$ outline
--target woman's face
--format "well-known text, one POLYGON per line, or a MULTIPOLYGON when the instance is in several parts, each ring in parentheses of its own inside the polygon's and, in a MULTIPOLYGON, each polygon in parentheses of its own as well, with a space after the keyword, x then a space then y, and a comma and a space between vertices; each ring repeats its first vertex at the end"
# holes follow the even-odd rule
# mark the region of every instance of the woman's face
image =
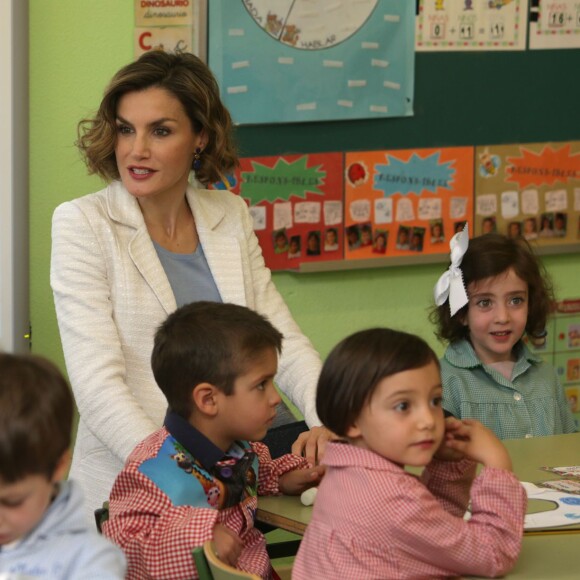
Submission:
POLYGON ((127 191, 140 200, 154 198, 166 200, 182 197, 186 189, 196 147, 204 148, 206 142, 205 133, 195 134, 189 118, 179 100, 169 92, 157 86, 140 91, 127 93, 120 98, 117 110, 117 136, 115 148, 116 161, 121 179, 127 191))

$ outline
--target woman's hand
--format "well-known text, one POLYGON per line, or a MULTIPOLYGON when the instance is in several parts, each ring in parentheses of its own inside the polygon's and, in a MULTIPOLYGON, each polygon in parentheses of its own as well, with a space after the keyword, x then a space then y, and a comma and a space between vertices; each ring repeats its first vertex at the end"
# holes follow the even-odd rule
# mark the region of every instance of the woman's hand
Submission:
POLYGON ((319 464, 324 454, 325 448, 328 441, 339 439, 334 433, 322 426, 317 426, 308 431, 302 432, 292 446, 291 452, 296 455, 304 456, 311 467, 319 464))

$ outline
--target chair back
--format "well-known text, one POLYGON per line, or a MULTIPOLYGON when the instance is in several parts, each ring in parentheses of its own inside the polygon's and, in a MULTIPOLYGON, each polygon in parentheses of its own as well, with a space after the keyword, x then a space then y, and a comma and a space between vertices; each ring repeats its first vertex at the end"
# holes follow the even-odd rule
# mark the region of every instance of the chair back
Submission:
POLYGON ((260 580, 259 576, 246 572, 242 571, 230 566, 219 559, 216 554, 213 542, 211 540, 204 543, 203 547, 203 551, 214 580, 237 580, 241 579, 252 580, 260 580))

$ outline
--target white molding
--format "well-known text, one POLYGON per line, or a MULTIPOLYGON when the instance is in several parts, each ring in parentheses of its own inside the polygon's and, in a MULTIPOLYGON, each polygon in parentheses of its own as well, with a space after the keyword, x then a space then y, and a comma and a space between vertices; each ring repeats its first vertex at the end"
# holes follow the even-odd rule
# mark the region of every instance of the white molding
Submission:
POLYGON ((29 327, 29 263, 28 220, 28 7, 28 0, 0 0, 0 7, 0 312, 0 350, 15 352, 25 352, 29 350, 29 341, 25 337, 29 327))

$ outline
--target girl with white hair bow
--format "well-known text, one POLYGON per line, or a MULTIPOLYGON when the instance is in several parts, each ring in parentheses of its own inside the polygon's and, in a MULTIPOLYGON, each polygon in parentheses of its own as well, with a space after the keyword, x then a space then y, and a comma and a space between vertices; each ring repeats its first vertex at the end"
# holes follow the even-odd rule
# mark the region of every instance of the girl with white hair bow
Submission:
POLYGON ((490 428, 502 439, 518 438, 576 432, 576 425, 554 368, 526 346, 526 340, 539 348, 546 342, 546 323, 554 299, 549 276, 527 242, 522 239, 511 239, 499 234, 488 234, 469 240, 467 224, 463 231, 456 234, 450 242, 450 266, 437 282, 434 291, 435 306, 431 313, 431 319, 436 325, 438 338, 449 344, 441 363, 444 408, 456 417, 477 419, 490 428))

